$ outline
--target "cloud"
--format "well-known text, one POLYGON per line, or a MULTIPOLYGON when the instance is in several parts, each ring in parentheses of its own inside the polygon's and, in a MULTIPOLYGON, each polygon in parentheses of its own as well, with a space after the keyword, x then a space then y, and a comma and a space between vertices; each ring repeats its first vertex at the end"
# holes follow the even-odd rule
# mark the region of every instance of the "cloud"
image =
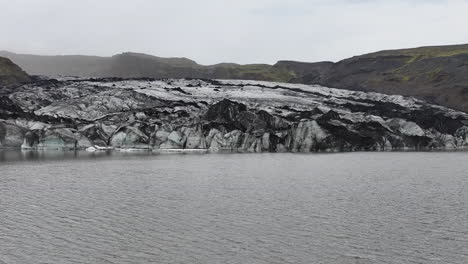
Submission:
POLYGON ((359 54, 378 50, 442 44, 468 43, 468 36, 464 27, 468 22, 468 1, 460 0, 304 0, 244 0, 230 1, 208 0, 174 0, 170 1, 154 0, 96 0, 18 0, 12 1, 0 0, 2 11, 0 18, 2 34, 0 49, 39 54, 73 54, 110 55, 126 51, 144 52, 160 56, 183 56, 192 58, 201 63, 210 64, 225 61, 243 63, 272 63, 281 59, 291 59, 305 61, 336 60, 359 54))

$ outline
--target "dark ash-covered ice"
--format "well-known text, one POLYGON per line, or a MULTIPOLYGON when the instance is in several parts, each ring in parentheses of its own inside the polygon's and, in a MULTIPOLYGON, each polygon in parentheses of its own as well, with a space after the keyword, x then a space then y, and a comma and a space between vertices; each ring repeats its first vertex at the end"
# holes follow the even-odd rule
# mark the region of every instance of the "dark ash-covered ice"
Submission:
POLYGON ((173 149, 183 150, 198 149, 211 151, 282 152, 354 151, 362 150, 447 149, 464 148, 467 144, 468 114, 429 104, 414 98, 334 89, 317 86, 251 81, 229 80, 170 79, 166 80, 139 79, 135 80, 111 79, 69 79, 45 80, 23 86, 0 89, 0 147, 31 149, 83 149, 92 146, 110 147, 124 149, 148 149, 152 150, 173 149))

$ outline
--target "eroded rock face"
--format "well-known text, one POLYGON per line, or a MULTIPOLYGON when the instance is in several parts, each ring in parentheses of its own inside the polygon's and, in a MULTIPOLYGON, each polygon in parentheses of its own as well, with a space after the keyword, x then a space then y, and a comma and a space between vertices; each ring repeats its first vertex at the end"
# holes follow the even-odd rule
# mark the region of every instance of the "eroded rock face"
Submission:
POLYGON ((167 80, 77 79, 68 78, 60 80, 43 80, 35 83, 0 91, 0 131, 0 147, 13 147, 31 149, 68 149, 85 148, 95 145, 119 148, 158 149, 205 149, 213 152, 226 151, 255 152, 305 152, 450 148, 463 148, 468 145, 468 114, 429 104, 413 98, 333 89, 316 86, 233 80, 203 80, 171 79, 167 80))

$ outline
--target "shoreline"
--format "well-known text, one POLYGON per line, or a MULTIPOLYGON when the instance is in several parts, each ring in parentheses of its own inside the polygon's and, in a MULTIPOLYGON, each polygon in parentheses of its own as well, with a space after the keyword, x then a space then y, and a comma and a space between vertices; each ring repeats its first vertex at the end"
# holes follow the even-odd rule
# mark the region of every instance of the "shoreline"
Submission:
POLYGON ((468 152, 468 147, 454 148, 423 148, 419 149, 411 148, 389 149, 381 150, 331 150, 313 151, 301 152, 297 151, 295 152, 291 151, 273 152, 259 152, 236 149, 218 149, 214 150, 210 149, 154 149, 122 148, 100 149, 102 150, 89 151, 85 148, 76 148, 78 149, 70 148, 24 148, 4 147, 0 147, 0 152, 4 151, 25 152, 66 152, 70 153, 73 152, 100 153, 131 153, 174 154, 222 154, 227 153, 250 154, 276 154, 274 153, 308 154, 343 153, 358 153, 363 152, 367 153, 372 152, 378 153, 387 152, 468 152))
POLYGON ((374 152, 376 157, 380 155, 389 155, 393 154, 400 155, 416 155, 425 153, 429 156, 445 153, 445 154, 462 155, 468 154, 468 149, 450 149, 402 150, 374 151, 363 151, 327 152, 254 152, 223 150, 225 151, 209 151, 205 149, 189 150, 171 149, 167 150, 131 150, 119 151, 113 150, 89 152, 83 149, 57 149, 39 150, 31 149, 27 150, 18 148, 0 148, 0 165, 6 162, 25 161, 68 160, 69 159, 97 159, 114 157, 143 159, 153 157, 166 157, 175 156, 176 159, 186 156, 203 156, 207 155, 207 158, 215 157, 221 155, 225 155, 229 159, 229 155, 236 156, 243 155, 252 156, 273 156, 282 157, 279 155, 290 156, 314 156, 319 157, 325 155, 363 155, 374 152))

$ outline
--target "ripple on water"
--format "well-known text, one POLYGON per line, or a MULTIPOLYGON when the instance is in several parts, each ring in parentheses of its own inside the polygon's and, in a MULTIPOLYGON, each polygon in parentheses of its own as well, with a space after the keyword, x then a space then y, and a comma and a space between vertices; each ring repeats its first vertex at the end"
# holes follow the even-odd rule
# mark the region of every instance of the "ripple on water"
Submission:
POLYGON ((300 154, 159 155, 129 156, 115 155, 91 156, 80 153, 49 156, 22 156, 18 154, 2 154, 4 162, 0 163, 0 263, 302 263, 468 263, 468 200, 466 186, 468 182, 468 153, 390 153, 300 154))

